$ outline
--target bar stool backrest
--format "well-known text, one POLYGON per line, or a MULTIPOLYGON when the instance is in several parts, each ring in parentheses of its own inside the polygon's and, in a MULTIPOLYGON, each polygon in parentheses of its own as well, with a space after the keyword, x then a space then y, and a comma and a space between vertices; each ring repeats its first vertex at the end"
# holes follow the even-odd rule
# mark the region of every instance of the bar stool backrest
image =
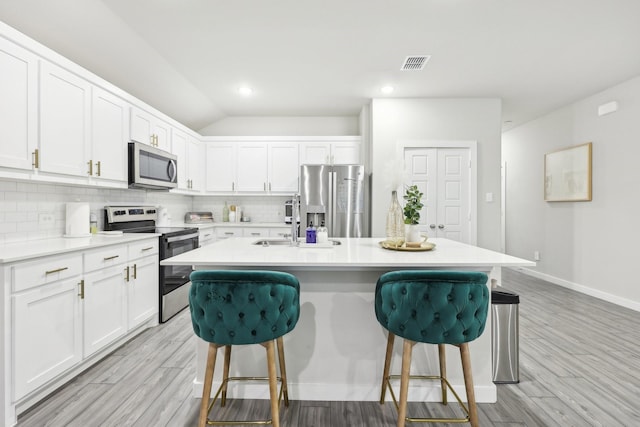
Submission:
POLYGON ((489 291, 486 285, 487 275, 481 272, 447 271, 435 270, 408 270, 390 272, 382 275, 377 282, 375 294, 375 312, 379 323, 394 334, 413 341, 436 344, 459 344, 472 341, 479 337, 484 331, 488 311, 489 291))

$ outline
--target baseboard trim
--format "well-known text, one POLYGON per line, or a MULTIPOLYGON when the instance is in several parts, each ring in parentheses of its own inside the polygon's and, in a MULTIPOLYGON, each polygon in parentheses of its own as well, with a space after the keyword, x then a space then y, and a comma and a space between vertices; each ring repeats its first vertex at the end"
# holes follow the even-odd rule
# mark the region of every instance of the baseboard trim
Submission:
POLYGON ((518 267, 513 269, 523 273, 549 282, 560 286, 569 289, 621 306, 635 311, 640 312, 640 302, 630 301, 628 299, 604 292, 582 285, 556 277, 551 275, 527 268, 522 267, 518 267))

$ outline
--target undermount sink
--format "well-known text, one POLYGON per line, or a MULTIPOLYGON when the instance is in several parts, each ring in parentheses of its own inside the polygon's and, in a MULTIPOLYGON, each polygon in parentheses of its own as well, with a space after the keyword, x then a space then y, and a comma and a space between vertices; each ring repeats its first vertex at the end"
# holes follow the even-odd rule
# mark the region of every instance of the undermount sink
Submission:
MULTIPOLYGON (((261 239, 254 242, 253 245, 269 246, 276 245, 281 245, 279 246, 286 245, 292 245, 291 241, 287 239, 261 239)), ((329 239, 329 244, 330 242, 333 246, 340 245, 341 245, 341 241, 329 239)))
POLYGON ((282 239, 260 239, 253 243, 253 245, 271 246, 272 245, 290 245, 291 241, 290 240, 282 239))

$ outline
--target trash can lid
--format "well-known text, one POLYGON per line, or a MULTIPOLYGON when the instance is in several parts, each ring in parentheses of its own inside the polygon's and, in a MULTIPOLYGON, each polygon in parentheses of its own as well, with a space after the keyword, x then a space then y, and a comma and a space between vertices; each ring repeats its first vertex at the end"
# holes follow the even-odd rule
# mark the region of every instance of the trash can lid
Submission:
POLYGON ((501 288, 500 290, 492 289, 491 294, 491 300, 492 304, 519 304, 519 296, 517 293, 501 288))

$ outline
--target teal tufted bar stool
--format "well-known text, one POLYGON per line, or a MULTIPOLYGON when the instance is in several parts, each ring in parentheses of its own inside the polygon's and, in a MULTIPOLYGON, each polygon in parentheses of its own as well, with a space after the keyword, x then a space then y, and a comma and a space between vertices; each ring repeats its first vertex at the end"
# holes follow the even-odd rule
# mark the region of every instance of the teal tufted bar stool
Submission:
POLYGON ((479 426, 475 400, 468 343, 479 337, 484 331, 488 312, 489 290, 486 285, 488 276, 484 273, 475 272, 430 270, 392 271, 382 275, 377 282, 375 294, 375 311, 377 320, 388 332, 388 338, 383 375, 380 404, 384 404, 386 391, 388 387, 398 411, 397 427, 403 427, 406 422, 470 422, 473 427, 479 426), (407 401, 409 379, 439 380, 442 392, 442 403, 447 405, 447 389, 451 390, 466 414, 466 418, 407 418, 407 401), (438 345, 440 376, 410 376, 411 355, 413 347, 418 342, 438 345), (446 377, 445 344, 455 345, 460 349, 467 401, 466 406, 450 384, 446 377), (403 338, 403 351, 401 375, 390 375, 389 372, 395 335, 403 338), (390 380, 400 378, 400 398, 398 403, 392 388, 390 380))
POLYGON ((195 334, 209 344, 199 422, 200 427, 210 424, 270 424, 279 427, 279 405, 282 396, 287 407, 288 399, 283 341, 282 337, 295 328, 299 315, 299 282, 295 276, 284 272, 254 270, 240 271, 221 270, 217 271, 193 271, 190 277, 192 284, 190 290, 189 299, 192 323, 195 334), (269 384, 271 408, 271 419, 254 421, 214 421, 209 419, 209 414, 219 395, 221 399, 221 407, 225 405, 228 382, 234 380, 257 380, 267 380, 269 384), (229 377, 229 369, 232 345, 259 344, 266 347, 268 378, 229 377), (217 350, 222 347, 226 348, 222 384, 209 405, 217 350), (280 376, 277 375, 275 350, 276 346, 280 365, 280 376), (282 384, 278 394, 278 380, 282 384))

